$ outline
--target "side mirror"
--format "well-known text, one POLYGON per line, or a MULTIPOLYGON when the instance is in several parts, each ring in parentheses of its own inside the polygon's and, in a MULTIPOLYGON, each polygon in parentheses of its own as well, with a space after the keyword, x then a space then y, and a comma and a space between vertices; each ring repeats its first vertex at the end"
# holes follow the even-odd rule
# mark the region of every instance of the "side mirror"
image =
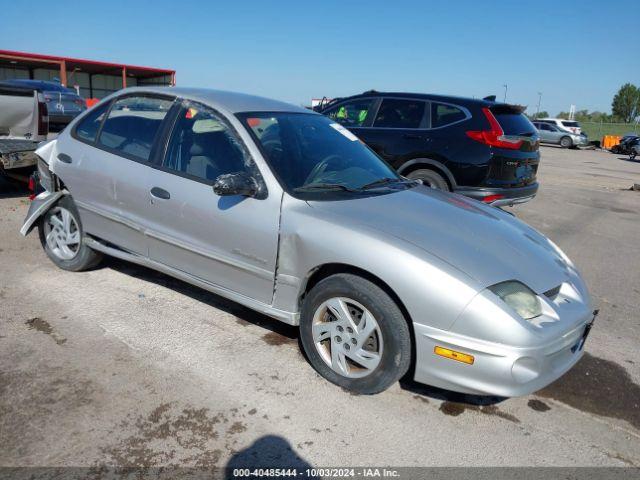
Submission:
POLYGON ((220 175, 215 181, 213 186, 213 190, 217 195, 222 196, 243 195, 241 196, 254 197, 258 192, 258 185, 254 177, 245 172, 238 172, 234 173, 220 175))

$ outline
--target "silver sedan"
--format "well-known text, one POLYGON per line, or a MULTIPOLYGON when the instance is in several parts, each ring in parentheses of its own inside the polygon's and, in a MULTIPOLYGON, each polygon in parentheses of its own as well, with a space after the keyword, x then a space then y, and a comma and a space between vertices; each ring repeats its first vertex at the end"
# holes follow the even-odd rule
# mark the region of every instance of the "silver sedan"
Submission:
POLYGON ((25 235, 36 227, 46 254, 62 269, 77 271, 95 267, 105 254, 150 267, 198 286, 290 324, 299 325, 301 342, 311 364, 325 379, 354 392, 370 394, 383 391, 407 373, 419 382, 463 392, 512 396, 530 393, 559 378, 581 358, 585 340, 594 318, 589 293, 575 265, 548 238, 501 210, 455 194, 440 192, 399 176, 349 131, 325 117, 291 105, 262 98, 219 91, 172 88, 134 88, 115 93, 74 121, 58 138, 39 148, 39 177, 45 191, 34 199, 21 231, 25 235))

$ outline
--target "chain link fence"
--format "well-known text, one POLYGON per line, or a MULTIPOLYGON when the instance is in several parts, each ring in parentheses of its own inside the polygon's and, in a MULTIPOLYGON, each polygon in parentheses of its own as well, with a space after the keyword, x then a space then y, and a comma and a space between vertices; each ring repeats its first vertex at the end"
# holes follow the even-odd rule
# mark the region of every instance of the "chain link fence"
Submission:
POLYGON ((633 133, 640 134, 640 126, 636 123, 618 123, 596 122, 582 122, 581 120, 580 124, 583 132, 587 134, 590 141, 602 140, 603 136, 608 135, 613 135, 622 136, 628 133, 633 133))

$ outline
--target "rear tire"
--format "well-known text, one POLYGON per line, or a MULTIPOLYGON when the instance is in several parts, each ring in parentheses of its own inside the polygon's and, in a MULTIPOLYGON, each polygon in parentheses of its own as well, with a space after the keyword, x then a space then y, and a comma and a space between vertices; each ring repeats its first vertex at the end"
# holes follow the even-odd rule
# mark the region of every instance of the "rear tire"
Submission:
POLYGON ((450 191, 449 185, 444 177, 437 172, 433 170, 429 169, 420 169, 410 172, 406 177, 415 180, 421 180, 425 186, 444 191, 450 191))
POLYGON ((399 307, 385 291, 370 281, 353 274, 336 274, 320 281, 306 296, 303 302, 300 323, 300 334, 301 342, 310 362, 317 372, 332 383, 357 394, 375 394, 383 391, 400 379, 408 370, 411 357, 411 340, 409 326, 399 307))
POLYGON ((70 271, 82 271, 95 267, 102 260, 102 254, 93 250, 84 244, 82 227, 79 214, 73 200, 68 195, 63 197, 43 215, 38 224, 38 230, 41 243, 46 254, 59 268, 70 271))
POLYGON ((564 148, 570 148, 573 146, 573 142, 571 138, 567 136, 563 136, 560 141, 560 145, 564 148))

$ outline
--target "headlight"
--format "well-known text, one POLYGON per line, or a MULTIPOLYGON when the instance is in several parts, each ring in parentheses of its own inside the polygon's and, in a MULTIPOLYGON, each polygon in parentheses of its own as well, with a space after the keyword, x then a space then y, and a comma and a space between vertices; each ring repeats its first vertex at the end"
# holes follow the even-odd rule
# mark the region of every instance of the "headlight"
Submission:
POLYGON ((497 284, 488 289, 502 299, 505 303, 515 310, 523 319, 531 319, 540 315, 542 312, 540 301, 537 295, 530 289, 522 283, 515 281, 509 281, 497 284))

